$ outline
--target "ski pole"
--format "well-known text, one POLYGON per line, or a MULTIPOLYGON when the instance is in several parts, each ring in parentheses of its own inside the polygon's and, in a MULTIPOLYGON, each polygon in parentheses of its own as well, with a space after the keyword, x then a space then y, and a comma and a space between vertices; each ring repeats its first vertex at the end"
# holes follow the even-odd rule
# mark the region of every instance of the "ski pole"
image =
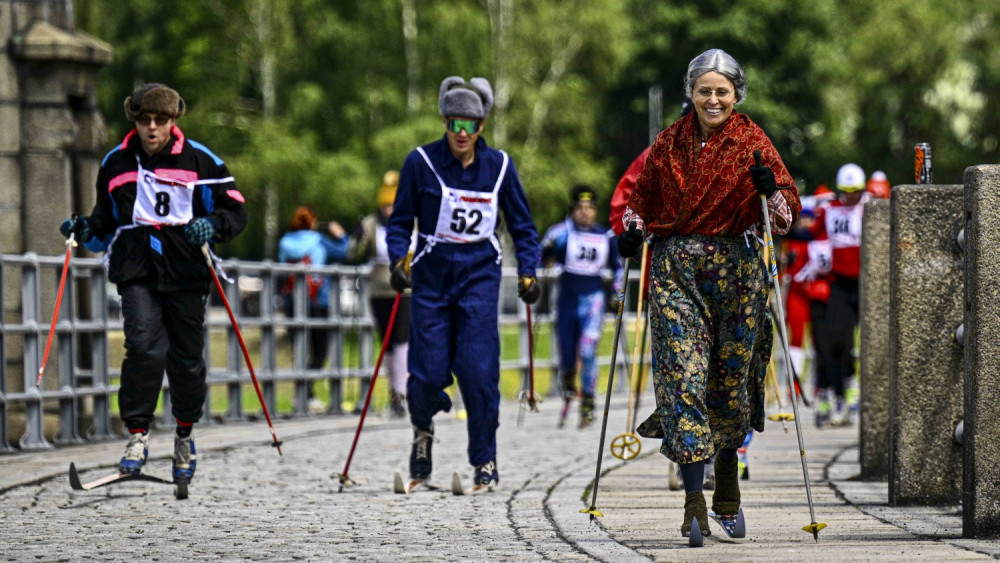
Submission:
POLYGON ((263 397, 259 383, 247 348, 229 302, 222 287, 218 277, 215 271, 214 264, 206 242, 201 248, 218 293, 227 311, 229 318, 242 350, 258 398, 262 407, 273 441, 271 445, 277 449, 279 455, 282 455, 281 446, 282 442, 277 438, 270 415, 263 397))
MULTIPOLYGON (((596 502, 597 498, 605 438, 609 413, 611 396, 613 385, 617 354, 622 326, 622 321, 629 274, 628 259, 625 259, 625 270, 622 288, 619 294, 619 299, 614 340, 606 394, 606 398, 599 445, 597 463, 591 502, 589 508, 581 509, 581 513, 589 514, 591 522, 596 517, 603 517, 603 513, 596 509, 596 502)), ((634 228, 634 223, 630 226, 634 228)))
POLYGON ((369 407, 371 399, 382 361, 389 344, 397 314, 402 293, 397 293, 393 303, 382 344, 381 348, 369 386, 365 401, 364 406, 361 412, 359 423, 354 436, 351 448, 342 473, 336 475, 340 483, 338 492, 342 492, 345 486, 350 486, 354 483, 348 476, 349 469, 369 407))
MULTIPOLYGON (((794 399, 794 386, 791 378, 787 378, 787 383, 793 398, 792 403, 797 438, 811 520, 810 524, 806 525, 802 529, 813 534, 815 540, 818 544, 818 532, 827 526, 825 523, 818 523, 816 519, 807 464, 806 453, 797 403, 794 399)), ((761 193, 760 199, 765 228, 765 243, 771 255, 769 269, 775 292, 780 295, 780 290, 776 260, 774 260, 774 244, 767 204, 767 197, 761 193)), ((782 341, 784 354, 787 365, 791 365, 790 352, 786 335, 786 329, 784 312, 780 300, 775 300, 774 304, 778 314, 777 322, 782 341)), ((756 165, 761 167, 760 152, 756 149, 754 156, 756 165)))
POLYGON ((648 263, 645 243, 640 250, 642 254, 640 269, 640 279, 638 283, 638 291, 637 314, 635 325, 635 335, 633 347, 629 388, 629 399, 626 420, 626 429, 624 433, 617 436, 612 440, 610 451, 614 457, 627 461, 636 458, 641 451, 642 443, 638 436, 632 432, 634 419, 634 401, 636 394, 636 387, 638 375, 638 362, 642 360, 639 356, 640 338, 644 325, 644 319, 642 312, 644 305, 644 281, 646 277, 648 263))
POLYGON ((533 333, 531 309, 531 305, 525 303, 527 320, 528 344, 528 356, 529 370, 528 374, 529 384, 529 389, 526 397, 522 390, 520 398, 521 406, 517 423, 518 427, 522 426, 525 407, 534 412, 540 412, 537 403, 542 401, 536 398, 534 390, 533 340, 533 333))
POLYGON ((646 320, 643 325, 642 337, 639 359, 639 368, 637 386, 636 384, 637 392, 635 406, 636 415, 638 414, 641 403, 641 392, 644 386, 644 380, 645 364, 644 360, 646 352, 647 334, 649 325, 648 320, 649 301, 647 298, 644 309, 641 313, 646 320))
POLYGON ((68 271, 72 248, 76 246, 75 237, 75 231, 71 231, 70 235, 66 241, 66 252, 54 309, 43 357, 37 377, 36 383, 36 387, 40 387, 57 323, 66 280, 68 271))

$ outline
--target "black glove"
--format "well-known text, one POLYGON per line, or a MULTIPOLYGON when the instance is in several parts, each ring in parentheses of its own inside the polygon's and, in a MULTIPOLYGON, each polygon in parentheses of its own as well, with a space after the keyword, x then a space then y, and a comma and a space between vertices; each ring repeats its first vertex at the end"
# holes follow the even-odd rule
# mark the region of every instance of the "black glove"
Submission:
POLYGON ((390 286, 396 293, 401 293, 412 287, 412 279, 410 269, 410 262, 411 258, 409 254, 407 256, 396 261, 391 272, 390 279, 390 286))
POLYGON ((755 164, 750 167, 750 171, 754 185, 758 193, 770 198, 777 190, 774 173, 770 168, 761 164, 761 155, 759 150, 755 150, 754 153, 755 164))
POLYGON ((196 246, 200 246, 210 241, 214 235, 216 231, 215 227, 210 219, 203 217, 199 217, 191 220, 188 224, 183 227, 184 236, 188 242, 196 246))
POLYGON ((537 302, 540 296, 540 289, 535 276, 520 276, 518 280, 518 297, 529 306, 537 302))
POLYGON ((631 258, 636 255, 643 242, 643 232, 636 229, 636 225, 633 221, 629 226, 629 230, 624 232, 618 237, 617 244, 619 255, 625 258, 631 258))
POLYGON ((59 227, 61 234, 68 239, 71 233, 75 233, 75 240, 82 243, 89 241, 93 237, 89 221, 86 217, 75 215, 73 217, 65 219, 59 227))

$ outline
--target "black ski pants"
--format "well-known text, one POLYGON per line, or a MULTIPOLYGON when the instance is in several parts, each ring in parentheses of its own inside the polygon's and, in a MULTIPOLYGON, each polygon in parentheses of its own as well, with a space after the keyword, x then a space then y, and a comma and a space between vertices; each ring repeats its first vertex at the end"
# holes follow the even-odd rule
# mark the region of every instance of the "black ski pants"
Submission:
POLYGON ((821 389, 832 389, 837 398, 844 398, 847 384, 854 375, 855 361, 853 353, 855 330, 858 322, 859 308, 859 280, 839 277, 830 283, 830 295, 826 305, 814 303, 812 322, 817 365, 817 387, 821 389))
POLYGON ((129 429, 148 429, 152 424, 165 370, 169 382, 173 416, 181 422, 194 423, 201 419, 206 393, 206 367, 203 354, 205 337, 205 318, 207 291, 159 291, 151 284, 136 283, 119 287, 124 324, 125 348, 119 397, 119 405, 123 422, 129 429))

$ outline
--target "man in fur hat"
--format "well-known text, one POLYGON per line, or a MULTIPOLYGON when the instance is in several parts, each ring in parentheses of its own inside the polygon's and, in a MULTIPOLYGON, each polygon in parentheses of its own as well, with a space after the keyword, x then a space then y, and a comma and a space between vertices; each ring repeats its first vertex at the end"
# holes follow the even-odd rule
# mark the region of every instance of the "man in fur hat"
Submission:
POLYGON ((116 283, 121 298, 126 351, 122 366, 119 402, 122 419, 131 436, 118 468, 121 473, 139 474, 148 456, 148 432, 153 418, 165 370, 169 381, 176 432, 173 465, 173 479, 190 481, 195 471, 195 447, 191 435, 192 425, 201 418, 206 392, 206 369, 203 353, 205 337, 204 314, 212 277, 202 253, 202 245, 229 241, 243 230, 247 221, 244 199, 223 161, 201 144, 186 138, 175 122, 184 114, 185 102, 175 90, 163 84, 151 83, 138 86, 124 104, 126 116, 136 126, 103 160, 96 183, 97 201, 90 216, 74 216, 63 221, 59 229, 67 238, 72 233, 92 251, 106 251, 110 281, 116 283))
POLYGON ((443 138, 410 152, 400 171, 399 187, 387 229, 388 251, 393 267, 391 281, 397 293, 412 286, 409 359, 408 402, 414 437, 409 466, 411 487, 429 478, 432 468, 433 415, 451 409, 451 402, 445 391, 455 374, 468 412, 468 459, 474 467, 474 491, 491 490, 498 482, 496 446, 499 406, 499 363, 498 304, 501 275, 501 247, 495 232, 500 210, 514 242, 519 274, 518 295, 527 303, 534 303, 540 294, 534 271, 539 258, 538 236, 514 164, 505 152, 489 147, 481 135, 494 97, 487 79, 452 77, 445 78, 439 89, 439 111, 445 131, 443 138), (412 262, 407 257, 414 220, 418 228, 418 242, 412 262))

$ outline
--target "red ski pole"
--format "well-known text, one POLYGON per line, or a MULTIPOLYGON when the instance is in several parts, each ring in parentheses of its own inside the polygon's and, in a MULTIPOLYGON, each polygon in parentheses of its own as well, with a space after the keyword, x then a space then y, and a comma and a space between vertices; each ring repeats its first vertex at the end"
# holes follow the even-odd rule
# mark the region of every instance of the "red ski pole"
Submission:
POLYGON ((531 311, 531 306, 526 303, 526 308, 528 340, 529 385, 527 394, 522 390, 519 397, 521 407, 519 411, 517 422, 518 427, 522 427, 524 411, 528 409, 535 412, 540 412, 537 404, 542 401, 536 397, 534 390, 533 338, 533 331, 531 311))
POLYGON ((350 486, 354 482, 348 477, 348 473, 370 403, 373 392, 382 361, 387 348, 390 341, 394 324, 397 314, 402 293, 397 293, 391 310, 381 348, 369 386, 357 429, 356 430, 351 447, 343 472, 337 476, 339 480, 340 484, 338 492, 342 492, 345 486, 350 486))
POLYGON ((219 295, 227 311, 232 326, 240 344, 257 395, 263 410, 273 441, 272 446, 276 448, 279 454, 282 455, 281 448, 282 442, 277 438, 270 415, 264 400, 259 383, 257 378, 246 346, 240 330, 229 303, 216 273, 207 243, 202 246, 202 251, 219 295))
POLYGON ((72 248, 76 246, 75 239, 75 232, 71 232, 69 237, 66 242, 67 247, 56 300, 43 357, 37 377, 36 383, 36 387, 40 387, 51 346, 55 329, 57 323, 66 280, 68 271, 72 248))

